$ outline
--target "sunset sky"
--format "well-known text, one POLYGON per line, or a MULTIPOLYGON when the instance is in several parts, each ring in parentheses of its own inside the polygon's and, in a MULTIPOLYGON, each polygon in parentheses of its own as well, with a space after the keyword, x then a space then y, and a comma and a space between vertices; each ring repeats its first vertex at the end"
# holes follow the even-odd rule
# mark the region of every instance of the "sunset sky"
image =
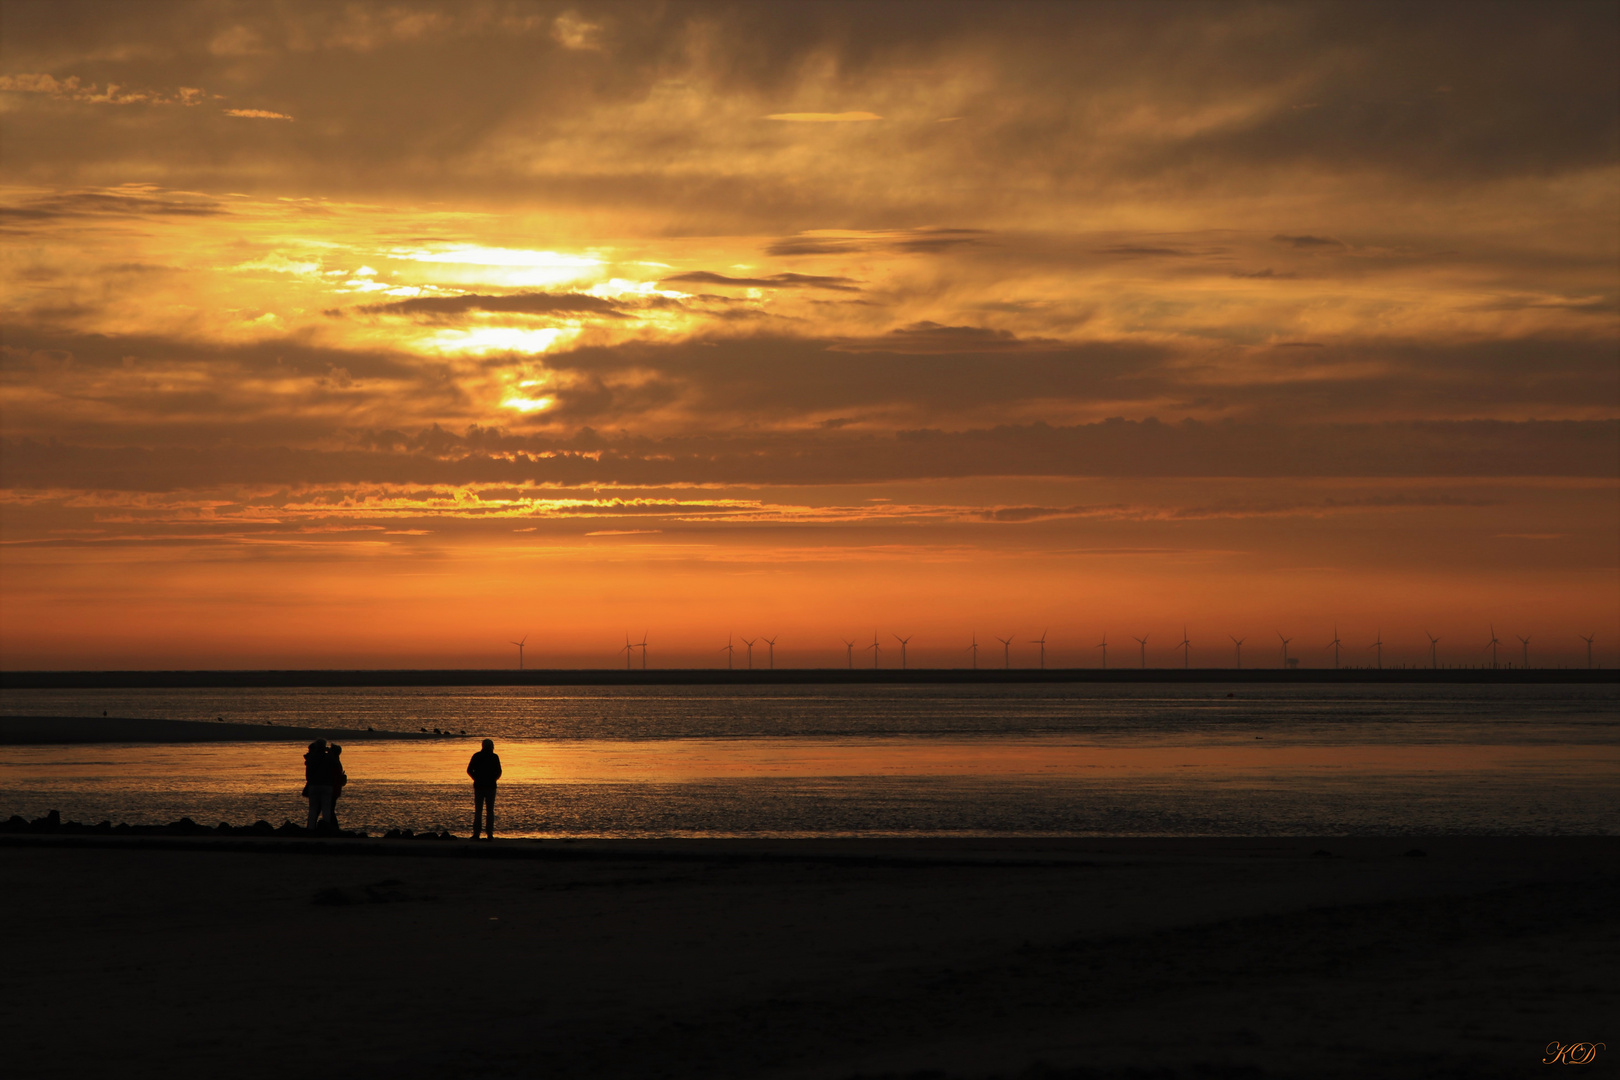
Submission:
POLYGON ((726 638, 774 637, 780 666, 870 664, 874 631, 891 667, 906 635, 912 664, 965 666, 976 633, 982 665, 1034 665, 1043 629, 1049 666, 1120 665, 1180 666, 1184 626, 1194 666, 1243 663, 1277 666, 1282 632, 1306 666, 1332 665, 1336 629, 1348 664, 1428 663, 1431 633, 1443 664, 1487 664, 1493 626, 1504 661, 1579 664, 1620 660, 1620 7, 1614 4, 1007 3, 5 3, 0 9, 0 192, 4 332, 0 392, 0 664, 7 668, 494 667, 513 665, 523 636, 530 666, 612 666, 646 632, 651 666, 724 666, 726 638))

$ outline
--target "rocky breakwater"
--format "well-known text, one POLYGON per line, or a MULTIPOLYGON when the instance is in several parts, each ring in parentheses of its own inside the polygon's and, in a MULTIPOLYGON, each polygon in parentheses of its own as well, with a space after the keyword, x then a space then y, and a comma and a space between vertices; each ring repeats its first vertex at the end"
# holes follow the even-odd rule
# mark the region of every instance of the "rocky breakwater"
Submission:
MULTIPOLYGON (((365 830, 311 830, 287 820, 277 827, 262 819, 250 825, 235 826, 223 821, 212 827, 198 823, 187 817, 165 824, 115 824, 108 820, 92 824, 62 820, 59 811, 50 810, 44 816, 32 819, 15 814, 0 823, 0 834, 83 836, 285 838, 296 837, 364 839, 369 835, 365 830)), ((383 839, 454 840, 452 833, 390 829, 383 839)))

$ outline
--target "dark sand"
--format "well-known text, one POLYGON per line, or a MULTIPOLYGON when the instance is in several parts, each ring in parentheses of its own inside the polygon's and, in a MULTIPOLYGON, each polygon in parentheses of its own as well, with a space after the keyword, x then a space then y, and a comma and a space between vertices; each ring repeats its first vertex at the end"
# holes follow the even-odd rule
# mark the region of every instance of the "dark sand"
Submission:
POLYGON ((159 743, 309 741, 319 738, 343 742, 376 739, 431 739, 449 736, 429 733, 304 727, 291 725, 107 717, 0 717, 0 745, 80 744, 85 743, 159 743))
POLYGON ((1620 838, 1272 840, 897 840, 440 843, 0 836, 3 1067, 6 1076, 417 1077, 1515 1077, 1541 1075, 1548 1042, 1608 1041, 1584 1076, 1614 1075, 1620 1058, 1620 838))

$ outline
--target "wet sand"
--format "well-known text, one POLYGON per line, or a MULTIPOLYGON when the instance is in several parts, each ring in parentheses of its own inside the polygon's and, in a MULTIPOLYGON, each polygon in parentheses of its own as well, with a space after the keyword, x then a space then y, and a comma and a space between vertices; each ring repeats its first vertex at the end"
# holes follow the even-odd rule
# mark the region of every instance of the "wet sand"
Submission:
POLYGON ((1240 840, 889 840, 416 843, 410 842, 0 836, 1 966, 6 1072, 19 1076, 769 1077, 840 1080, 852 1077, 1513 1077, 1539 1074, 1548 1042, 1608 1041, 1588 1075, 1613 1075, 1620 1051, 1614 971, 1620 970, 1620 838, 1240 840))

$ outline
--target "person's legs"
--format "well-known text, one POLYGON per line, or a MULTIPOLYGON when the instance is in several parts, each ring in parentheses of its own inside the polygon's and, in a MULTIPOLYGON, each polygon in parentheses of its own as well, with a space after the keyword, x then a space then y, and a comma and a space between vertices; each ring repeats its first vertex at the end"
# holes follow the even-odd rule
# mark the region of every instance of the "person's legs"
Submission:
POLYGON ((471 838, 476 841, 479 837, 482 823, 483 790, 475 785, 474 791, 475 803, 473 828, 471 838))
POLYGON ((335 831, 336 827, 333 793, 331 787, 322 787, 321 792, 321 823, 329 831, 335 831))
POLYGON ((312 785, 308 788, 309 811, 307 828, 313 832, 321 824, 330 818, 331 810, 332 790, 330 786, 322 785, 312 785))
POLYGON ((493 822, 494 788, 475 787, 475 816, 473 838, 477 838, 481 829, 489 839, 493 839, 493 822))
POLYGON ((494 834, 494 813, 496 790, 492 785, 485 793, 485 834, 488 839, 493 840, 494 834))

